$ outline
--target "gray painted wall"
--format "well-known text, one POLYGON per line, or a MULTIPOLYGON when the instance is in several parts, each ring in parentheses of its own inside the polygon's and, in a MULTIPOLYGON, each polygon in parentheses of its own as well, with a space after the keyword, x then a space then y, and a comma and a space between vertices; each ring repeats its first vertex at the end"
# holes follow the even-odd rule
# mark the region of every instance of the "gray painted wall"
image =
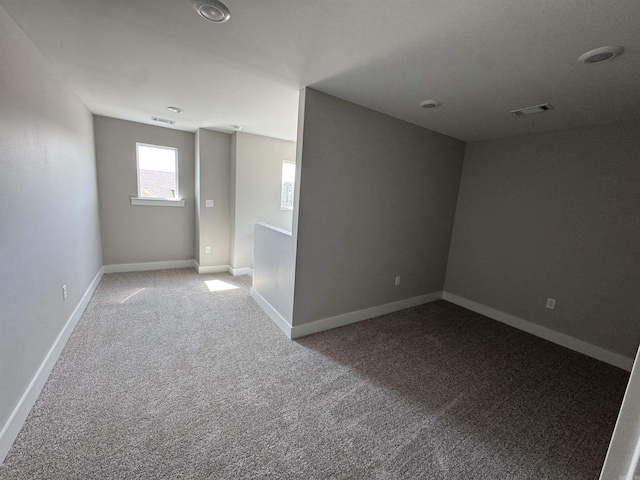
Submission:
POLYGON ((195 138, 192 133, 99 116, 95 116, 95 147, 97 164, 102 238, 102 252, 105 265, 195 259, 195 156, 194 152, 195 138), (184 207, 135 206, 130 204, 130 197, 137 196, 136 153, 136 142, 175 147, 179 152, 179 194, 186 202, 184 207))
POLYGON ((282 171, 282 162, 286 160, 294 162, 297 143, 258 135, 238 132, 233 135, 235 155, 232 159, 232 167, 234 187, 234 203, 233 243, 231 261, 231 266, 235 268, 252 267, 254 250, 254 223, 263 222, 291 231, 292 223, 292 210, 280 210, 280 202, 282 171))
POLYGON ((236 170, 237 132, 231 135, 230 160, 229 190, 230 196, 230 236, 229 265, 232 266, 232 260, 235 254, 235 232, 236 210, 236 179, 237 175, 236 170))
POLYGON ((100 239, 92 115, 82 103, 49 67, 42 55, 0 6, 0 101, 2 112, 0 119, 0 155, 2 170, 0 177, 0 336, 0 431, 17 404, 59 334, 102 265, 100 239), (64 283, 68 288, 68 299, 63 301, 61 288, 64 283))
POLYGON ((196 163, 198 167, 196 187, 199 192, 198 198, 199 214, 196 221, 198 243, 196 253, 199 266, 224 266, 230 264, 230 238, 231 216, 230 180, 231 150, 231 135, 204 129, 198 129, 196 136, 196 163), (206 207, 206 199, 214 200, 214 207, 206 207), (211 254, 205 254, 205 246, 211 246, 211 254))
POLYGON ((464 142, 436 133, 307 88, 305 101, 301 167, 293 325, 297 325, 442 290, 465 146, 464 142), (401 286, 394 287, 396 275, 401 275, 401 286))
POLYGON ((467 146, 446 278, 446 291, 558 331, 628 357, 633 357, 640 339, 640 223, 638 217, 640 202, 640 124, 626 123, 471 143, 467 146), (545 309, 546 297, 558 299, 555 310, 545 309))
POLYGON ((302 89, 299 96, 297 140, 295 147, 295 160, 296 164, 294 196, 294 208, 292 214, 292 220, 291 235, 285 234, 263 224, 255 224, 254 232, 253 289, 267 301, 290 326, 292 325, 295 281, 295 267, 297 243, 297 231, 300 193, 297 187, 300 183, 302 156, 302 143, 304 128, 304 114, 307 89, 302 89))
POLYGON ((195 242, 194 246, 195 260, 199 264, 201 260, 200 255, 200 224, 201 208, 200 204, 202 199, 201 195, 200 156, 200 129, 197 129, 194 135, 194 176, 195 186, 194 190, 195 208, 195 222, 194 226, 195 242))
POLYGON ((290 324, 292 320, 295 264, 295 245, 291 233, 285 233, 265 224, 257 223, 254 225, 255 249, 253 283, 253 288, 290 324))

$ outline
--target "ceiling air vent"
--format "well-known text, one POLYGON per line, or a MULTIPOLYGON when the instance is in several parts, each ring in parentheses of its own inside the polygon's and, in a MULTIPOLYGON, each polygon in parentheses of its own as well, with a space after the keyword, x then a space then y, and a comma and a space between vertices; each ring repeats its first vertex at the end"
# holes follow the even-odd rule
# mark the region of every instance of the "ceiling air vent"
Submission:
POLYGON ((159 118, 160 117, 151 116, 152 120, 157 122, 167 124, 174 125, 175 123, 175 121, 167 119, 159 118))
POLYGON ((508 113, 517 116, 529 115, 539 113, 554 109, 551 105, 547 103, 544 104, 513 110, 508 113))

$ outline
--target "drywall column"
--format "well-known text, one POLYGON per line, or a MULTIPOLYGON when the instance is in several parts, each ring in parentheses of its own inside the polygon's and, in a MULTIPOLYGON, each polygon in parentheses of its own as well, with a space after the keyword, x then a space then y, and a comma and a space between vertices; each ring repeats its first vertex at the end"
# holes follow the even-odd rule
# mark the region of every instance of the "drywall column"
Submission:
POLYGON ((196 216, 197 248, 196 257, 199 273, 228 271, 230 262, 230 235, 231 219, 230 178, 231 156, 231 135, 200 128, 196 133, 196 201, 198 205, 196 216), (207 246, 211 250, 207 254, 207 246))
MULTIPOLYGON (((236 213, 236 187, 237 167, 236 156, 238 138, 238 134, 237 132, 231 135, 230 177, 229 181, 230 203, 230 237, 229 260, 230 269, 234 263, 235 251, 235 235, 236 213)), ((234 273, 232 269, 230 273, 234 273)))
POLYGON ((194 146, 195 166, 194 179, 195 177, 195 187, 194 191, 195 199, 195 253, 196 269, 198 269, 201 261, 200 254, 200 226, 201 204, 200 206, 201 198, 200 185, 201 181, 200 172, 200 129, 195 132, 194 138, 195 142, 194 146))

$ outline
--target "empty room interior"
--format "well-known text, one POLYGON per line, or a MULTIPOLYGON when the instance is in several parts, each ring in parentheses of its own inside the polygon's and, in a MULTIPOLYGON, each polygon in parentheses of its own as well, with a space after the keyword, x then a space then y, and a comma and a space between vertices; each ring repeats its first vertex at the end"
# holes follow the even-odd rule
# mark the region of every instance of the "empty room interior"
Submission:
POLYGON ((578 2, 451 1, 135 0, 114 3, 95 0, 0 0, 0 479, 166 478, 635 480, 640 477, 640 279, 640 5, 636 0, 578 2))

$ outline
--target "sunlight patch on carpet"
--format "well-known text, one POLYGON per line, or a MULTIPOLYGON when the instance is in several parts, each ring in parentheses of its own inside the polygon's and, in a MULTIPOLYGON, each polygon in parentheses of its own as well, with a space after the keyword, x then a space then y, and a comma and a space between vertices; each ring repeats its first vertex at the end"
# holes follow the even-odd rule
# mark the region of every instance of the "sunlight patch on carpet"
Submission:
POLYGON ((139 289, 138 289, 129 295, 120 302, 121 305, 131 298, 141 292, 145 290, 145 288, 141 288, 139 289))
POLYGON ((210 292, 214 292, 238 289, 240 287, 218 280, 209 280, 205 282, 210 292))

